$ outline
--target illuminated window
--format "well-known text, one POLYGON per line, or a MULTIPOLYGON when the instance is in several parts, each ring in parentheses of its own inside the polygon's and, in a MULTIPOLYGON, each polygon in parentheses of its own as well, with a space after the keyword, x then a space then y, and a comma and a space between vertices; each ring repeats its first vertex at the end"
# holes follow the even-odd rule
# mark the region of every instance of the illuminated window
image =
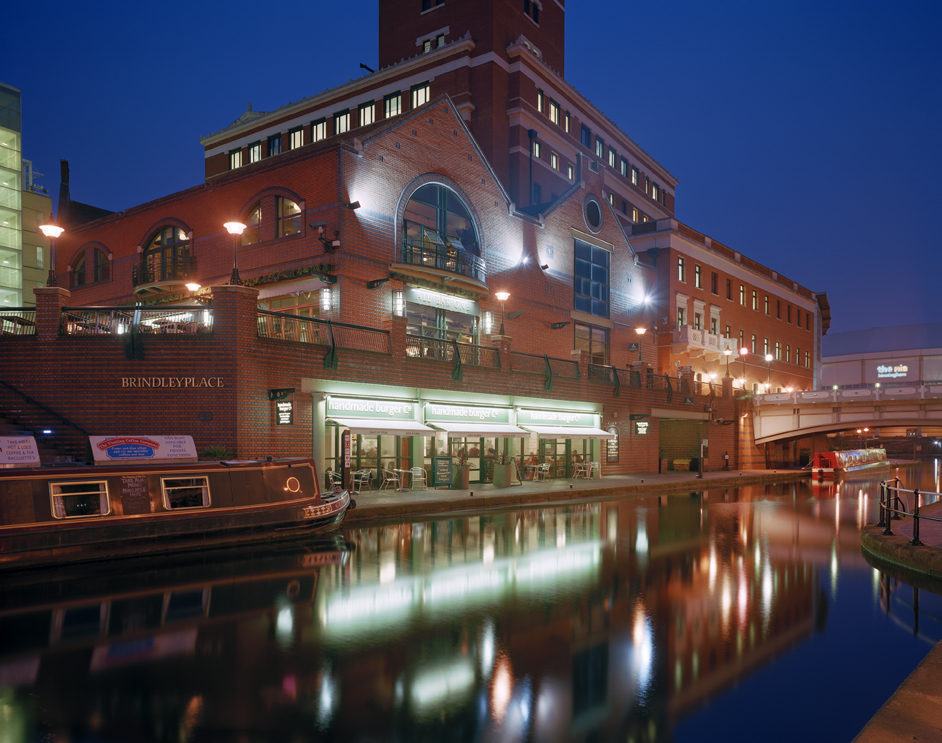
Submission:
POLYGON ((552 122, 558 126, 560 123, 560 108, 558 103, 551 99, 550 98, 549 105, 549 118, 552 122))
POLYGON ((242 152, 241 148, 238 149, 234 149, 229 152, 229 169, 232 170, 242 167, 242 152))
POLYGON ((700 265, 695 265, 695 288, 702 288, 702 270, 700 265))
POLYGON ((554 152, 550 152, 550 164, 553 169, 559 170, 559 164, 558 155, 554 152))
POLYGON ((781 343, 778 341, 776 341, 775 346, 775 359, 777 360, 781 360, 781 343))
POLYGON ((203 508, 210 506, 210 492, 208 476, 195 476, 193 477, 169 477, 161 478, 161 485, 164 507, 168 510, 203 508))
POLYGON ((362 127, 374 123, 375 119, 375 108, 373 100, 358 106, 358 125, 362 127))
POLYGON ((569 112, 567 111, 564 116, 563 123, 564 121, 564 131, 570 134, 571 128, 571 117, 569 112))
POLYGON ((411 87, 411 107, 414 109, 426 103, 430 100, 430 83, 426 81, 411 87))
POLYGON ((542 89, 538 89, 537 94, 537 106, 538 112, 543 113, 545 108, 545 97, 544 93, 542 89))
POLYGON ((744 285, 740 285, 740 304, 741 306, 745 306, 746 302, 745 295, 745 289, 744 285))
POLYGON ((189 270, 190 258, 189 254, 190 242, 189 236, 183 229, 173 226, 167 226, 159 229, 146 244, 143 253, 143 262, 144 276, 139 278, 138 283, 147 283, 187 277, 189 270))
POLYGON ((786 363, 790 363, 790 344, 786 344, 785 349, 785 353, 784 360, 786 363))
POLYGON ((303 143, 303 131, 300 126, 289 131, 289 149, 292 150, 300 148, 303 143))
POLYGON ((384 96, 384 118, 388 118, 400 115, 401 113, 401 93, 397 90, 395 93, 384 96))
POLYGON ((605 148, 605 142, 600 136, 596 135, 595 144, 595 154, 597 158, 602 159, 604 158, 605 148))
POLYGON ((678 281, 685 282, 685 259, 682 257, 678 257, 677 262, 677 266, 678 270, 677 275, 678 281))
POLYGON ((247 219, 245 220, 246 228, 241 235, 240 242, 241 245, 247 245, 256 243, 260 241, 261 227, 261 207, 260 203, 256 203, 250 210, 247 219))
POLYGON ((94 516, 104 516, 110 513, 110 504, 107 481, 82 481, 73 483, 63 482, 50 484, 50 496, 52 504, 52 514, 55 519, 63 519, 94 516))
POLYGON ((631 181, 633 185, 638 186, 639 184, 639 171, 636 167, 632 167, 631 172, 631 181))
POLYGON ((628 177, 628 172, 629 166, 628 162, 625 158, 621 158, 620 163, 620 171, 622 176, 628 177))
POLYGON ((686 308, 678 306, 677 309, 677 327, 679 328, 686 325, 686 308))
POLYGON ((638 222, 639 215, 638 210, 637 208, 632 208, 632 221, 636 223, 638 222))
POLYGON ((752 308, 753 310, 757 310, 758 308, 757 291, 753 289, 752 294, 752 308))
POLYGON ((348 109, 334 114, 334 134, 341 134, 350 130, 350 114, 348 109))
POLYGON ((261 159, 261 142, 257 141, 249 145, 248 150, 248 160, 249 164, 259 162, 261 159))
MULTIPOLYGON (((458 267, 467 256, 477 256, 479 252, 476 230, 469 210, 453 190, 438 184, 426 184, 415 191, 407 204, 403 220, 403 234, 406 250, 420 250, 422 256, 433 256, 439 252, 454 251, 453 259, 458 267)), ((410 254, 409 260, 417 257, 410 254)))
POLYGON ((804 358, 805 362, 805 366, 806 368, 810 368, 810 352, 806 350, 804 358))
POLYGON ((770 339, 766 338, 764 340, 763 355, 768 355, 769 353, 769 340, 770 339))
POLYGON ((574 178, 574 168, 571 164, 567 164, 567 176, 569 180, 573 180, 574 178))
POLYGON ((609 148, 608 155, 608 161, 609 167, 614 168, 616 167, 617 159, 617 153, 613 148, 609 148))
POLYGON ((765 294, 764 305, 765 314, 768 315, 770 314, 770 303, 769 296, 765 294))
POLYGON ((311 123, 311 129, 312 135, 311 142, 319 142, 327 138, 326 119, 322 118, 311 123))
POLYGON ((532 142, 533 154, 535 158, 540 159, 541 157, 541 143, 533 139, 532 142))
POLYGON ((710 330, 711 334, 715 335, 717 334, 718 326, 718 322, 716 318, 711 318, 711 325, 710 330))
POLYGON ((278 196, 276 199, 276 208, 277 226, 276 237, 282 237, 300 233, 302 228, 302 214, 300 206, 291 200, 283 197, 278 196))
POLYGON ((702 317, 701 313, 695 313, 694 320, 694 329, 699 330, 701 329, 702 317))

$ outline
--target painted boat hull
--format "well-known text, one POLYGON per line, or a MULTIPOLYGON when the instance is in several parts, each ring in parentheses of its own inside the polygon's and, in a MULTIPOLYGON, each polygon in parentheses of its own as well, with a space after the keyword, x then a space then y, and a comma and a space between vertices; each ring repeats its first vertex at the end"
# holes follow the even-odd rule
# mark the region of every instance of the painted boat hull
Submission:
POLYGON ((867 449, 841 452, 829 452, 815 455, 812 466, 812 477, 816 479, 825 479, 848 478, 853 476, 857 473, 867 473, 875 469, 888 468, 890 464, 883 449, 867 449))

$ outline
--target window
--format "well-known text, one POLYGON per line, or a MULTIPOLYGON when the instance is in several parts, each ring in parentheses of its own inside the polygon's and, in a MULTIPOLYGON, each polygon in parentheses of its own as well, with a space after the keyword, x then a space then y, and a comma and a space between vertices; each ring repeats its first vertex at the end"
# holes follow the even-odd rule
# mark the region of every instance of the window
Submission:
MULTIPOLYGON (((44 251, 42 247, 36 245, 36 269, 44 269, 44 251)), ((40 218, 40 224, 42 221, 40 218)))
POLYGON ((574 310, 605 318, 609 318, 609 277, 610 253, 604 249, 575 239, 574 302, 574 310))
POLYGON ((801 356, 800 347, 796 346, 796 350, 794 358, 794 363, 797 365, 801 363, 801 356))
POLYGON ((810 313, 806 313, 806 330, 810 331, 810 313))
POLYGON ((384 118, 388 118, 400 115, 401 113, 401 95, 400 91, 395 91, 397 92, 384 96, 384 118))
POLYGON ((702 288, 702 275, 701 277, 702 270, 700 265, 695 265, 695 288, 702 288))
POLYGON ((632 221, 636 223, 637 223, 639 218, 638 209, 636 208, 632 208, 632 221))
POLYGON ((52 504, 53 517, 57 519, 75 518, 93 516, 104 516, 110 514, 110 504, 107 481, 85 481, 70 483, 54 483, 49 485, 52 504))
POLYGON ((588 149, 591 148, 591 132, 585 125, 581 125, 581 144, 588 149))
POLYGON ((639 171, 636 167, 632 167, 631 172, 631 181, 633 185, 638 186, 639 184, 639 171))
POLYGON ((777 319, 781 319, 781 301, 777 299, 776 303, 777 307, 777 319))
POLYGON ((436 38, 436 48, 442 48, 445 44, 445 34, 439 34, 436 38))
POLYGON ((645 193, 650 193, 650 180, 647 176, 645 179, 645 193))
POLYGON ((426 103, 430 100, 430 85, 428 81, 412 86, 411 91, 411 107, 414 109, 426 103))
POLYGON ((608 161, 609 167, 614 168, 616 167, 617 159, 617 154, 614 149, 610 147, 608 154, 608 161))
POLYGON ((792 322, 791 311, 792 308, 790 304, 786 306, 787 312, 787 322, 790 323, 792 322))
POLYGON ((768 355, 769 353, 769 339, 765 337, 764 342, 763 351, 763 355, 768 355))
POLYGON ((702 317, 701 313, 695 313, 694 320, 694 329, 699 330, 701 329, 702 321, 702 317))
POLYGON ((452 190, 437 184, 427 184, 414 191, 404 213, 403 226, 406 251, 419 251, 419 256, 409 254, 405 258, 411 262, 418 262, 426 255, 431 256, 434 267, 437 252, 458 251, 452 260, 470 262, 470 256, 478 256, 478 245, 475 228, 469 211, 462 201, 452 190))
POLYGON ((587 350, 589 357, 589 364, 608 365, 608 329, 575 322, 574 330, 575 334, 575 341, 574 346, 576 351, 587 350))
POLYGON ((545 112, 545 95, 543 89, 538 89, 537 94, 537 106, 538 112, 543 113, 545 112))
POLYGON ((731 327, 727 324, 725 330, 725 336, 727 340, 731 337, 731 327))
POLYGON ((210 492, 208 480, 208 476, 196 476, 194 477, 173 477, 161 478, 161 485, 164 507, 168 510, 173 510, 193 508, 204 508, 210 506, 210 492))
POLYGON ((740 304, 741 306, 745 306, 746 302, 745 301, 745 289, 744 285, 740 285, 740 304))
POLYGON ((95 248, 92 253, 93 257, 93 261, 94 281, 96 282, 109 280, 110 272, 110 262, 106 253, 99 248, 95 248))
POLYGON ((539 24, 539 17, 540 7, 536 1, 537 0, 524 0, 524 13, 536 23, 539 24))
POLYGON ((614 194, 610 192, 609 192, 608 196, 608 200, 610 204, 610 205, 614 207, 614 194))
POLYGON ((595 146, 595 154, 597 158, 602 159, 604 158, 605 150, 605 142, 600 136, 596 135, 595 146))
POLYGON ((259 162, 261 159, 261 142, 257 141, 249 145, 248 150, 248 160, 249 164, 259 162))
POLYGON ((744 346, 744 331, 740 329, 739 334, 739 349, 743 348, 744 346))
POLYGON ((777 360, 781 360, 781 345, 780 341, 776 341, 775 346, 775 359, 777 360))
POLYGON ((269 157, 281 154, 281 134, 276 134, 268 137, 268 155, 269 157))
POLYGON ((770 305, 769 296, 765 294, 764 305, 765 314, 768 315, 770 314, 770 305))
POLYGON ((188 275, 189 269, 189 255, 190 239, 188 235, 183 229, 173 226, 168 226, 159 229, 150 239, 143 252, 143 259, 144 275, 138 283, 147 283, 182 278, 188 275))
POLYGON ((627 201, 623 200, 621 202, 621 210, 623 214, 627 215, 628 211, 627 201))
POLYGON ((564 116, 563 123, 564 121, 564 131, 569 134, 571 130, 571 117, 569 112, 567 111, 564 116))
POLYGON ((757 291, 753 289, 752 294, 752 309, 757 311, 758 309, 757 291))
POLYGON ((799 328, 800 328, 801 324, 801 314, 800 309, 796 309, 796 323, 799 328))
POLYGON ((659 187, 655 182, 652 186, 652 192, 651 190, 652 198, 656 201, 660 201, 659 194, 659 187))
POLYGON ((443 4, 444 0, 422 0, 422 11, 426 11, 431 9, 431 8, 439 6, 443 4))
POLYGON ((790 363, 790 344, 786 344, 785 349, 785 353, 784 360, 786 363, 790 363))
POLYGON ((85 255, 81 254, 78 258, 76 263, 72 271, 72 287, 80 287, 86 285, 86 276, 85 255))
POLYGON ((718 322, 716 318, 711 318, 711 322, 710 333, 716 336, 718 328, 718 322))
POLYGON ((620 163, 620 172, 622 176, 627 177, 628 175, 628 170, 629 166, 628 162, 625 158, 621 158, 620 163))
POLYGON ((358 125, 362 127, 374 123, 375 119, 375 108, 373 100, 358 106, 358 125))
POLYGON ((677 262, 677 266, 678 270, 677 275, 678 281, 685 282, 685 259, 682 257, 678 257, 677 262))
POLYGON ((574 178, 574 168, 571 164, 567 164, 567 176, 569 180, 573 180, 574 178))
POLYGON ((245 221, 246 227, 240 238, 240 245, 247 245, 259 242, 261 238, 261 207, 260 203, 256 203, 251 209, 247 218, 245 221))
POLYGON ((429 53, 432 49, 432 43, 430 39, 428 39, 423 42, 423 53, 429 53))
POLYGON ((276 237, 283 237, 294 234, 299 234, 302 229, 302 213, 299 205, 289 199, 278 196, 276 199, 276 205, 277 227, 276 237))
POLYGON ((677 327, 679 328, 682 326, 686 325, 686 307, 677 306, 677 327))
POLYGON ((312 135, 311 140, 313 142, 319 142, 327 138, 326 123, 326 119, 322 118, 311 123, 311 131, 312 135))
POLYGON ((301 127, 299 127, 289 131, 289 149, 292 150, 300 148, 303 143, 303 131, 301 127))
POLYGON ((731 292, 731 279, 727 279, 726 282, 726 297, 729 301, 730 300, 732 299, 731 292))
POLYGON ((756 336, 754 333, 751 337, 751 347, 750 349, 754 354, 757 347, 756 336))
POLYGON ((558 155, 554 152, 550 152, 550 164, 553 169, 559 170, 559 164, 558 155))
POLYGON ((540 159, 541 157, 541 143, 534 139, 532 142, 532 148, 533 154, 535 158, 540 159))
POLYGON ((350 114, 348 109, 334 114, 334 133, 335 135, 347 132, 350 128, 350 114))
POLYGON ((242 167, 242 152, 241 148, 238 149, 234 149, 229 152, 229 169, 232 170, 242 167))
POLYGON ((711 293, 717 296, 718 292, 718 276, 716 272, 711 272, 711 293))
POLYGON ((806 368, 810 368, 810 352, 806 350, 804 358, 805 362, 805 366, 806 368))
POLYGON ((560 108, 558 103, 551 99, 550 98, 549 105, 549 117, 552 123, 556 124, 558 126, 560 123, 560 108))

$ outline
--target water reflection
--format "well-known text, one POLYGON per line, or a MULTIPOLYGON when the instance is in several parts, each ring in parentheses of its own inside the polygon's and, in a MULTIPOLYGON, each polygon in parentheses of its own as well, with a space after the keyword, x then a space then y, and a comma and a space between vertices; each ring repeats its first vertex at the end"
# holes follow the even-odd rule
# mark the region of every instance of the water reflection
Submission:
MULTIPOLYGON (((681 721, 698 717, 758 673, 779 673, 780 659, 827 630, 872 647, 912 635, 921 643, 903 677, 941 633, 933 621, 906 620, 931 598, 868 566, 860 552, 859 530, 878 515, 876 480, 818 485, 807 482, 516 511, 346 531, 343 541, 289 546, 250 556, 201 558, 200 565, 135 563, 95 574, 81 571, 52 583, 13 579, 0 596, 0 741, 63 740, 223 740, 251 731, 251 740, 651 741, 684 739, 681 721), (878 623, 839 609, 862 596, 878 623)), ((938 482, 939 468, 927 465, 922 473, 900 472, 907 487, 938 482)), ((861 709, 837 735, 852 738, 876 709, 861 709)), ((831 657, 805 674, 838 674, 842 662, 831 657)), ((888 676, 881 703, 903 679, 888 676)), ((834 683, 862 684, 850 671, 834 683)))

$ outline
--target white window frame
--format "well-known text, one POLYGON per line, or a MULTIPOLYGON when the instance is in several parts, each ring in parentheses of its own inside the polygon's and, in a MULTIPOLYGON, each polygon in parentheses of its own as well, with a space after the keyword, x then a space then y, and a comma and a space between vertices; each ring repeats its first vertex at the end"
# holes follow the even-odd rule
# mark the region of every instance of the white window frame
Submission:
POLYGON ((312 122, 311 126, 312 138, 312 142, 318 142, 327 138, 326 129, 326 119, 322 118, 322 119, 312 122))
POLYGON ((58 481, 49 483, 49 489, 51 513, 54 519, 61 520, 84 518, 100 518, 111 514, 110 498, 107 480, 81 480, 79 481, 58 481), (88 515, 84 514, 72 516, 66 515, 64 505, 61 501, 65 498, 76 496, 91 495, 98 492, 100 513, 88 515), (89 486, 87 491, 72 493, 61 493, 62 486, 89 486), (94 490, 91 486, 97 486, 94 490), (61 508, 56 507, 61 504, 61 508))
POLYGON ((366 126, 375 123, 375 101, 371 101, 358 105, 358 127, 366 126))
POLYGON ((179 475, 175 476, 161 477, 160 480, 162 499, 165 510, 171 511, 192 510, 211 507, 211 495, 209 483, 209 477, 206 475, 201 475, 189 476, 179 475), (172 507, 170 500, 171 492, 185 488, 191 488, 198 487, 202 490, 202 503, 198 506, 186 506, 172 507), (195 486, 193 485, 168 485, 168 481, 180 481, 182 480, 202 480, 204 484, 195 486))

